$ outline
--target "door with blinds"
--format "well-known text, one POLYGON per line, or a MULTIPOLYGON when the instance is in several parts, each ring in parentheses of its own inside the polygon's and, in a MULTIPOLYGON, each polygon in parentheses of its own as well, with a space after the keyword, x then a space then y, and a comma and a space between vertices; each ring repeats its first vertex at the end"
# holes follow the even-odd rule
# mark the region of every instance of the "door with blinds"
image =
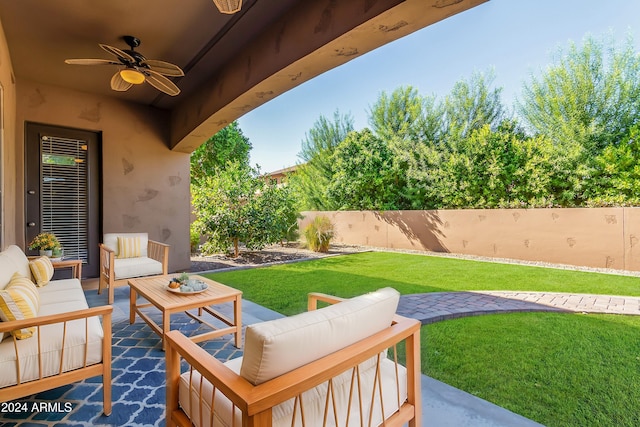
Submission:
POLYGON ((26 237, 27 245, 40 232, 53 232, 62 245, 64 259, 79 259, 83 261, 83 277, 98 277, 98 247, 100 232, 100 208, 101 204, 100 179, 100 135, 95 132, 31 123, 27 123, 26 132, 26 237))

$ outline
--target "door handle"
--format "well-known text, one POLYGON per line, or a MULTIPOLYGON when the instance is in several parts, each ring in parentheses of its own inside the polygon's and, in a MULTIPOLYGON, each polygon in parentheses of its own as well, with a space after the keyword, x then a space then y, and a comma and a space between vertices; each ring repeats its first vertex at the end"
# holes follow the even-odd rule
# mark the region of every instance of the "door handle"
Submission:
POLYGON ((35 195, 36 193, 36 191, 34 190, 29 190, 26 192, 30 195, 35 195))
POLYGON ((27 226, 30 227, 35 227, 36 225, 36 223, 34 222, 31 222, 27 223, 27 226))

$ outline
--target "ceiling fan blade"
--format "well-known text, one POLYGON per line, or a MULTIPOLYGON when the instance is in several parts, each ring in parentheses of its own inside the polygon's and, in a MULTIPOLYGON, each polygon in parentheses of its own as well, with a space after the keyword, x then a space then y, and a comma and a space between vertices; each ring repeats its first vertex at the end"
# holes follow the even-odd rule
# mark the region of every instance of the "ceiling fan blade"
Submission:
POLYGON ((115 56, 119 59, 124 63, 130 63, 135 64, 136 60, 132 56, 120 49, 115 47, 104 44, 98 44, 102 49, 110 53, 115 56))
POLYGON ((120 72, 121 71, 117 71, 113 76, 111 80, 111 88, 115 91, 125 91, 129 89, 132 85, 132 84, 127 82, 121 77, 120 72))
POLYGON ((179 67, 171 63, 163 61, 157 60, 145 60, 141 63, 148 66, 152 70, 163 75, 177 77, 184 76, 183 70, 179 67))
POLYGON ((111 60, 105 59, 66 59, 64 63, 75 65, 119 65, 122 63, 111 60))
POLYGON ((167 78, 158 72, 149 69, 145 69, 144 72, 147 76, 146 81, 155 88, 171 96, 175 96, 180 93, 180 89, 172 82, 167 78))

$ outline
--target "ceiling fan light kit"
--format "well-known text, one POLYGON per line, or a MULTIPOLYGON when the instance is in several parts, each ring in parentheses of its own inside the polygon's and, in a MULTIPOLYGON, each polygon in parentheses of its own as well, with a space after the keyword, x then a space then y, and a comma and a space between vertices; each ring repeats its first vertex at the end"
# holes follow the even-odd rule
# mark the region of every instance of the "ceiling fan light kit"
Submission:
POLYGON ((212 0, 221 13, 228 14, 233 14, 237 12, 241 9, 242 4, 242 0, 212 0))
POLYGON ((145 75, 140 72, 134 69, 130 68, 126 68, 119 71, 120 75, 124 81, 133 84, 142 84, 145 80, 145 75))
POLYGON ((75 65, 115 65, 123 67, 114 74, 111 80, 111 89, 115 91, 124 92, 132 86, 146 82, 156 89, 173 97, 180 93, 180 89, 170 80, 164 76, 179 77, 184 76, 184 72, 180 67, 168 62, 157 60, 148 60, 140 53, 134 50, 142 43, 138 38, 131 36, 123 36, 123 40, 129 45, 130 49, 123 50, 109 45, 99 44, 102 49, 115 57, 115 59, 67 59, 64 63, 75 65))

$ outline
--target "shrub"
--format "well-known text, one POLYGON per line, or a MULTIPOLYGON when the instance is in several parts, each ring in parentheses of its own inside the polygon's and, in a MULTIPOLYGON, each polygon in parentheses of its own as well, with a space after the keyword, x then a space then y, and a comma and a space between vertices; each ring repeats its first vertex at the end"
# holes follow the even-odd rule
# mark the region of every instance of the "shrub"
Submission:
POLYGON ((200 240, 201 236, 199 231, 194 224, 193 222, 190 226, 190 249, 191 253, 197 253, 199 250, 200 240))
POLYGON ((328 217, 324 216, 318 216, 305 228, 304 233, 309 249, 318 252, 328 252, 331 239, 334 237, 334 226, 328 217))

